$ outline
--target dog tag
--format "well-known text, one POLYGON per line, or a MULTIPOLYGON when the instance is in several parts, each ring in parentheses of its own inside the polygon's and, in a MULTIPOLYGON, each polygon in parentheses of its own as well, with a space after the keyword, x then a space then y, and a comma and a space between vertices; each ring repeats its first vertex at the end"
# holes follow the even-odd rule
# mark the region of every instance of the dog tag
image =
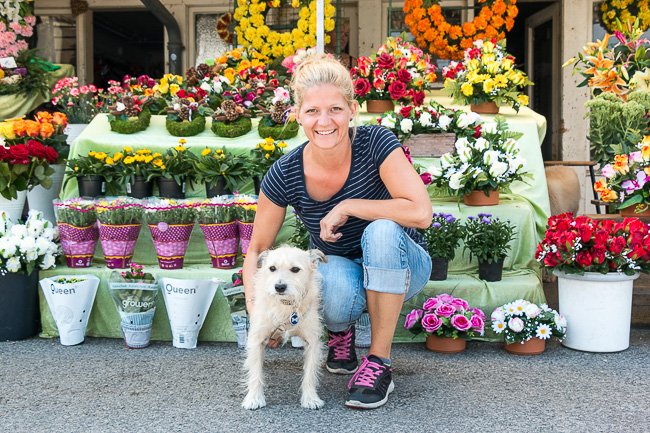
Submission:
POLYGON ((290 319, 290 323, 293 325, 297 325, 299 322, 299 320, 297 312, 293 312, 291 315, 290 319))

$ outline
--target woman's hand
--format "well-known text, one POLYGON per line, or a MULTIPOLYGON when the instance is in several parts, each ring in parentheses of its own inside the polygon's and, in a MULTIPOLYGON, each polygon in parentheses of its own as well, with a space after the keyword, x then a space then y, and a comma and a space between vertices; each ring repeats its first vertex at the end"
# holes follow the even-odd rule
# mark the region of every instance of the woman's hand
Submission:
POLYGON ((320 222, 321 231, 320 234, 320 238, 324 241, 332 243, 338 241, 341 237, 341 233, 338 232, 339 228, 347 222, 349 215, 345 212, 344 207, 345 200, 335 206, 320 222))

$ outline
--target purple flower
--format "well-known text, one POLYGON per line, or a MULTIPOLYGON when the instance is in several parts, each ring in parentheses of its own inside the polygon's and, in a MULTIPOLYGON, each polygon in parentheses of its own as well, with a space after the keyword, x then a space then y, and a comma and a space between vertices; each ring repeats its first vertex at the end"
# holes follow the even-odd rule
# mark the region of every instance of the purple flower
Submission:
POLYGON ((478 216, 480 218, 491 218, 492 216, 492 214, 486 213, 479 213, 478 216))
POLYGON ((14 73, 19 75, 23 76, 23 77, 27 75, 27 69, 23 67, 18 67, 13 70, 14 73))
POLYGON ((434 314, 425 314, 422 319, 422 326, 425 331, 429 333, 432 333, 439 329, 443 322, 434 314))
POLYGON ((241 104, 243 102, 243 98, 238 94, 233 94, 232 97, 234 102, 238 104, 241 104))
POLYGON ((470 321, 473 330, 477 331, 480 335, 483 335, 484 331, 484 318, 483 318, 476 314, 475 314, 471 316, 470 321))
POLYGON ((423 309, 429 311, 436 309, 441 303, 437 297, 435 297, 427 299, 423 305, 423 309))
POLYGON ((646 175, 644 171, 639 171, 636 175, 636 180, 627 180, 621 183, 621 187, 625 189, 628 194, 633 192, 642 188, 647 181, 648 176, 646 175))
POLYGON ((450 304, 443 304, 439 306, 435 309, 435 313, 440 316, 445 317, 451 317, 456 311, 456 307, 450 304))
POLYGON ((465 315, 461 314, 455 314, 451 319, 451 324, 458 330, 463 332, 468 330, 472 327, 472 323, 470 321, 465 315))
POLYGON ((255 100, 257 96, 254 92, 250 92, 246 94, 246 100, 251 102, 255 100))
POLYGON ((458 298, 454 298, 451 302, 451 304, 455 306, 458 310, 466 310, 469 308, 469 304, 464 299, 458 298))
POLYGON ((441 227, 441 224, 438 222, 434 222, 431 227, 437 229, 441 227))
POLYGON ((444 215, 446 216, 444 217, 447 223, 452 223, 457 220, 456 219, 453 215, 449 214, 448 215, 444 215))
POLYGON ((481 220, 481 223, 486 224, 491 224, 492 221, 487 217, 483 217, 481 220))
POLYGON ((421 319, 423 315, 423 311, 419 309, 414 309, 408 314, 407 315, 405 321, 404 326, 406 329, 410 329, 421 319))

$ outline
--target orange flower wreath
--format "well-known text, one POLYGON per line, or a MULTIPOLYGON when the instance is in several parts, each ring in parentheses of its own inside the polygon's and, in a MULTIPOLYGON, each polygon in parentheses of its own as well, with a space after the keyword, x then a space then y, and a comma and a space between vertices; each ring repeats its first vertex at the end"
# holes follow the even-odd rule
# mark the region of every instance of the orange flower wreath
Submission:
POLYGON ((474 40, 495 38, 499 40, 505 38, 505 32, 511 30, 514 25, 514 20, 518 13, 515 0, 477 0, 477 5, 484 3, 480 11, 471 22, 465 22, 461 25, 450 25, 443 16, 439 0, 405 0, 403 10, 405 14, 405 23, 415 38, 417 45, 442 59, 458 59, 462 58, 464 50, 472 45, 474 40))

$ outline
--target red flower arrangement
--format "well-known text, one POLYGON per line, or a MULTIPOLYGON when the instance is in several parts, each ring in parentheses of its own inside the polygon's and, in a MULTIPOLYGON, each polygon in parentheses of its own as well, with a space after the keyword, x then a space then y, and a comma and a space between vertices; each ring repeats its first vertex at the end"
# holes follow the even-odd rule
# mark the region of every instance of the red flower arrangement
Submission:
POLYGON ((29 140, 24 144, 19 144, 7 147, 0 146, 0 194, 5 198, 9 200, 17 198, 17 192, 32 189, 36 186, 42 185, 46 188, 51 187, 51 181, 50 177, 55 171, 48 166, 57 160, 58 154, 54 149, 35 140, 29 140))
POLYGON ((650 227, 636 218, 625 218, 621 223, 610 220, 595 220, 585 216, 574 217, 571 212, 549 217, 545 239, 538 245, 535 256, 536 260, 544 267, 574 274, 582 274, 586 272, 599 272, 605 274, 611 272, 621 272, 631 276, 637 272, 648 272, 650 268, 650 227))
POLYGON ((372 100, 393 100, 404 104, 421 105, 424 100, 424 91, 430 89, 436 78, 435 67, 431 62, 429 56, 420 49, 399 37, 386 39, 385 44, 380 47, 376 54, 371 57, 360 56, 357 60, 357 65, 350 70, 354 84, 355 97, 361 102, 372 100))

